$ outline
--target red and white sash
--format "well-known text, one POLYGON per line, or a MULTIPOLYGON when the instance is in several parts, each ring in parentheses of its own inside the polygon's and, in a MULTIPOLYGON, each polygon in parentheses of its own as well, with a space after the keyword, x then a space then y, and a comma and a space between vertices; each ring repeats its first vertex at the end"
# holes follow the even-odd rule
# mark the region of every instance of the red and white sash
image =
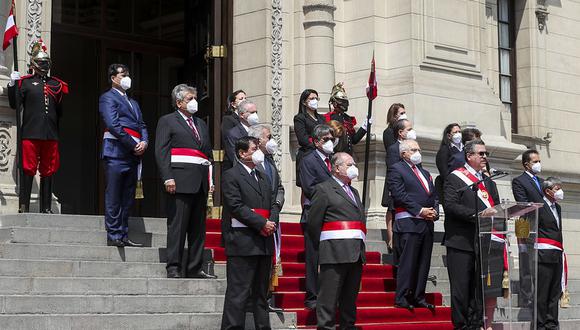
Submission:
MULTIPOLYGON (((123 131, 124 131, 133 138, 134 141, 138 143, 140 142, 142 137, 140 133, 134 130, 124 127, 123 126, 123 131)), ((106 129, 103 135, 103 139, 108 139, 117 140, 117 139, 114 135, 110 133, 108 129, 106 129)))
POLYGON ((566 292, 565 291, 567 287, 568 277, 568 269, 566 253, 564 251, 562 243, 558 241, 546 238, 539 237, 535 246, 538 250, 542 249, 547 250, 557 250, 562 252, 562 266, 563 268, 562 273, 562 277, 561 282, 562 292, 566 292))
POLYGON ((332 221, 330 222, 325 222, 323 225, 320 237, 320 241, 336 239, 360 239, 364 241, 366 240, 366 232, 367 232, 365 224, 359 221, 332 221))
POLYGON ((202 152, 200 150, 188 148, 171 148, 171 163, 182 163, 195 164, 207 166, 209 170, 208 175, 208 180, 210 187, 214 185, 213 180, 213 166, 206 155, 202 152))
MULTIPOLYGON (((265 218, 265 219, 269 219, 270 217, 270 210, 262 209, 252 209, 253 212, 265 218)), ((238 220, 234 218, 232 218, 231 221, 231 226, 234 228, 247 228, 247 226, 238 220)))
POLYGON ((409 210, 406 209, 401 207, 397 207, 396 209, 395 207, 395 220, 397 220, 407 218, 416 218, 423 219, 423 217, 419 215, 414 215, 407 211, 409 210))
MULTIPOLYGON (((463 181, 467 185, 471 185, 480 180, 468 170, 464 167, 461 167, 451 172, 463 181)), ((477 193, 479 198, 488 208, 494 206, 494 202, 490 194, 484 184, 481 181, 478 185, 478 189, 477 193)))

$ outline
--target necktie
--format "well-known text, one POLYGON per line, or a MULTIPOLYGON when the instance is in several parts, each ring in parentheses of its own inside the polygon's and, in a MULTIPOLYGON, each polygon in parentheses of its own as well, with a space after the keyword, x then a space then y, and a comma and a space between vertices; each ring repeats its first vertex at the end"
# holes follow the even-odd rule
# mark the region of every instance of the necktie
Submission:
POLYGON ((325 158, 325 160, 324 160, 326 165, 329 172, 331 172, 331 164, 329 158, 327 158, 329 157, 325 158))
POLYGON ((256 170, 254 169, 252 169, 250 173, 251 177, 254 178, 258 183, 258 179, 256 175, 256 170))
POLYGON ((416 166, 414 165, 413 164, 412 169, 413 171, 419 180, 419 181, 427 193, 430 193, 429 188, 427 187, 422 179, 420 174, 416 166))
POLYGON ((195 126, 194 126, 192 118, 187 118, 186 120, 188 124, 192 130, 194 136, 196 140, 196 142, 201 143, 200 137, 198 132, 195 126))
POLYGON ((557 223, 558 228, 560 227, 558 215, 557 209, 555 204, 551 204, 551 208, 557 223))
POLYGON ((263 166, 266 174, 270 180, 270 182, 273 182, 273 178, 272 167, 267 159, 263 162, 263 166))
POLYGON ((349 185, 345 184, 344 183, 343 187, 348 196, 352 199, 352 200, 356 205, 356 200, 354 195, 349 185))
POLYGON ((533 179, 539 191, 541 192, 541 187, 538 179, 537 176, 536 177, 534 174, 533 179))

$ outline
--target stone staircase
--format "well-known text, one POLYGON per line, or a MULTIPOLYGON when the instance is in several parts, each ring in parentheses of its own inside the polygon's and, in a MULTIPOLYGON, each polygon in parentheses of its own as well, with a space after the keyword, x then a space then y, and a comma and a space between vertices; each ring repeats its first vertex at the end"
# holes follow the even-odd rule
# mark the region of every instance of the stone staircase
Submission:
MULTIPOLYGON (((106 246, 106 239, 103 217, 59 215, 24 214, 0 216, 0 329, 62 329, 218 329, 221 321, 221 314, 226 286, 224 264, 214 264, 213 269, 219 280, 179 279, 165 279, 165 240, 166 224, 164 219, 146 218, 131 218, 130 223, 130 239, 147 244, 145 248, 119 248, 106 246)), ((272 328, 281 329, 295 328, 297 316, 293 313, 270 314, 272 328)), ((254 328, 249 314, 247 328, 254 328)))

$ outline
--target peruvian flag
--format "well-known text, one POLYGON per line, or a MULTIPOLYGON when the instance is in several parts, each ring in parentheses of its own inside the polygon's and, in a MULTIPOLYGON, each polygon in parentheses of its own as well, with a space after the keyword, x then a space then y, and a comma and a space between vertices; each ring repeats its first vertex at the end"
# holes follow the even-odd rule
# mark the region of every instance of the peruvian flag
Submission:
POLYGON ((3 50, 5 50, 9 47, 12 42, 13 38, 17 36, 18 34, 18 29, 15 22, 14 9, 14 2, 12 2, 12 4, 9 15, 7 21, 4 35, 3 46, 3 50))
POLYGON ((374 51, 373 53, 373 57, 371 63, 371 70, 369 78, 366 89, 366 94, 370 101, 374 100, 377 96, 377 86, 378 86, 376 78, 375 68, 375 64, 374 51))

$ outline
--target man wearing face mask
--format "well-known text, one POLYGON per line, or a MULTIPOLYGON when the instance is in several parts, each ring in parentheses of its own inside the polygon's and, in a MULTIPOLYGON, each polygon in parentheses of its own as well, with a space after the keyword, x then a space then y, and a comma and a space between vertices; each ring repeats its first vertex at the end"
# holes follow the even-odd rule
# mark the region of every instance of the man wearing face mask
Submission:
POLYGON ((40 172, 39 207, 39 213, 52 213, 51 207, 52 193, 52 176, 58 169, 60 164, 58 146, 59 134, 58 130, 60 118, 62 114, 62 100, 64 95, 68 93, 68 85, 60 79, 49 75, 51 61, 44 45, 41 41, 33 45, 30 67, 33 73, 21 77, 19 72, 12 72, 8 86, 8 95, 10 107, 16 109, 17 115, 22 117, 21 127, 18 127, 20 138, 18 147, 20 157, 19 166, 22 170, 19 174, 19 213, 29 212, 31 188, 37 171, 40 172))
MULTIPOLYGON (((483 325, 481 305, 477 298, 481 299, 481 292, 482 288, 481 275, 476 264, 476 250, 474 244, 476 237, 477 216, 475 206, 476 201, 480 212, 499 203, 500 201, 496 185, 492 180, 487 179, 477 185, 479 189, 476 197, 471 189, 466 189, 466 187, 484 178, 482 173, 486 168, 488 152, 483 141, 476 139, 465 143, 464 150, 466 165, 455 170, 448 176, 444 186, 445 234, 444 244, 447 249, 447 266, 451 290, 452 323, 456 329, 478 329, 483 325)), ((486 302, 486 306, 492 306, 491 304, 486 302)))
POLYGON ((318 252, 320 269, 319 279, 320 285, 316 309, 317 323, 317 329, 335 329, 337 304, 339 309, 340 329, 354 329, 356 320, 356 301, 361 283, 362 267, 365 262, 366 217, 358 192, 350 184, 358 175, 358 170, 352 157, 346 153, 337 153, 332 156, 331 165, 332 177, 314 188, 311 208, 308 221, 308 238, 318 252))
MULTIPOLYGON (((347 113, 349 105, 349 100, 342 82, 340 82, 333 86, 330 99, 329 100, 332 110, 324 115, 326 122, 330 122, 331 120, 335 120, 341 123, 345 130, 345 134, 343 135, 344 143, 340 143, 339 145, 344 146, 341 150, 337 150, 337 152, 346 152, 351 155, 353 154, 353 145, 357 144, 365 135, 367 131, 368 123, 366 119, 362 126, 357 130, 354 128, 357 123, 356 118, 348 115, 347 113)), ((372 117, 370 121, 372 125, 372 117)))
MULTIPOLYGON (((522 164, 524 171, 522 174, 512 180, 512 190, 514 197, 517 202, 523 202, 544 203, 544 197, 541 187, 543 179, 537 176, 541 171, 541 163, 540 156, 537 150, 531 149, 523 152, 522 157, 522 164)), ((518 297, 520 306, 529 307, 533 300, 532 293, 532 276, 528 273, 531 268, 529 254, 534 247, 527 244, 527 239, 518 239, 520 254, 519 262, 520 266, 520 291, 518 297)))
POLYGON ((246 98, 238 104, 237 110, 239 115, 239 123, 227 132, 225 140, 225 159, 235 163, 236 157, 234 147, 237 140, 242 137, 248 135, 248 131, 250 127, 259 123, 259 117, 258 117, 256 104, 246 98))
POLYGON ((537 329, 559 329, 558 312, 558 302, 563 293, 567 296, 566 284, 566 280, 561 281, 567 277, 565 273, 566 267, 563 247, 562 224, 563 223, 560 203, 564 198, 564 192, 561 187, 562 183, 560 179, 553 177, 548 177, 542 182, 541 187, 544 195, 543 200, 543 206, 539 211, 538 233, 537 246, 538 251, 537 288, 537 329))
POLYGON ((313 245, 306 227, 309 221, 309 214, 314 188, 316 185, 327 180, 331 177, 331 163, 330 158, 333 153, 335 137, 332 128, 325 124, 320 124, 315 127, 313 131, 313 143, 316 149, 305 155, 300 164, 300 178, 302 191, 305 197, 301 218, 300 220, 304 234, 305 253, 306 263, 306 290, 305 307, 312 310, 316 309, 316 301, 318 289, 318 255, 313 245))
POLYGON ((401 160, 399 150, 399 146, 402 141, 407 140, 416 140, 417 136, 415 131, 411 123, 408 119, 401 119, 394 123, 393 132, 396 142, 390 145, 387 151, 387 167, 389 167, 401 160))
POLYGON ((436 308, 425 300, 425 290, 430 264, 433 242, 434 221, 438 219, 439 204, 431 175, 421 166, 422 158, 418 143, 413 140, 405 140, 400 143, 399 149, 402 160, 392 165, 388 175, 388 182, 394 202, 395 216, 393 231, 396 236, 394 247, 397 251, 398 259, 397 283, 395 300, 395 306, 412 310, 415 307, 436 308))
POLYGON ((267 296, 274 249, 274 234, 278 225, 277 219, 273 219, 272 215, 278 208, 276 201, 277 190, 273 190, 267 176, 263 172, 255 170, 262 158, 253 156, 258 150, 259 140, 249 136, 245 136, 239 139, 234 146, 238 161, 233 167, 225 172, 222 181, 222 190, 224 194, 224 208, 222 226, 222 231, 227 259, 227 287, 223 311, 221 329, 244 329, 246 315, 245 308, 248 304, 253 307, 254 329, 270 329, 267 301, 267 296))
POLYGON ((172 104, 177 110, 160 118, 157 125, 155 148, 155 158, 165 187, 167 203, 167 258, 166 269, 168 278, 178 278, 183 276, 193 278, 211 279, 217 277, 206 273, 202 269, 202 258, 204 249, 207 200, 208 192, 213 191, 212 168, 212 155, 211 142, 207 125, 204 121, 194 116, 198 109, 198 104, 195 98, 197 94, 196 89, 185 84, 181 84, 174 87, 172 94, 172 104), (184 248, 186 237, 188 250, 186 259, 186 264, 182 266, 184 248))
POLYGON ((128 97, 126 92, 131 86, 131 80, 128 67, 122 64, 111 64, 107 72, 112 88, 100 96, 99 103, 99 111, 105 127, 103 138, 102 158, 104 162, 106 179, 105 196, 105 221, 107 232, 108 245, 120 247, 127 246, 142 246, 128 239, 128 220, 130 211, 134 201, 136 184, 138 179, 141 159, 148 145, 148 134, 139 105, 134 99, 128 97))

